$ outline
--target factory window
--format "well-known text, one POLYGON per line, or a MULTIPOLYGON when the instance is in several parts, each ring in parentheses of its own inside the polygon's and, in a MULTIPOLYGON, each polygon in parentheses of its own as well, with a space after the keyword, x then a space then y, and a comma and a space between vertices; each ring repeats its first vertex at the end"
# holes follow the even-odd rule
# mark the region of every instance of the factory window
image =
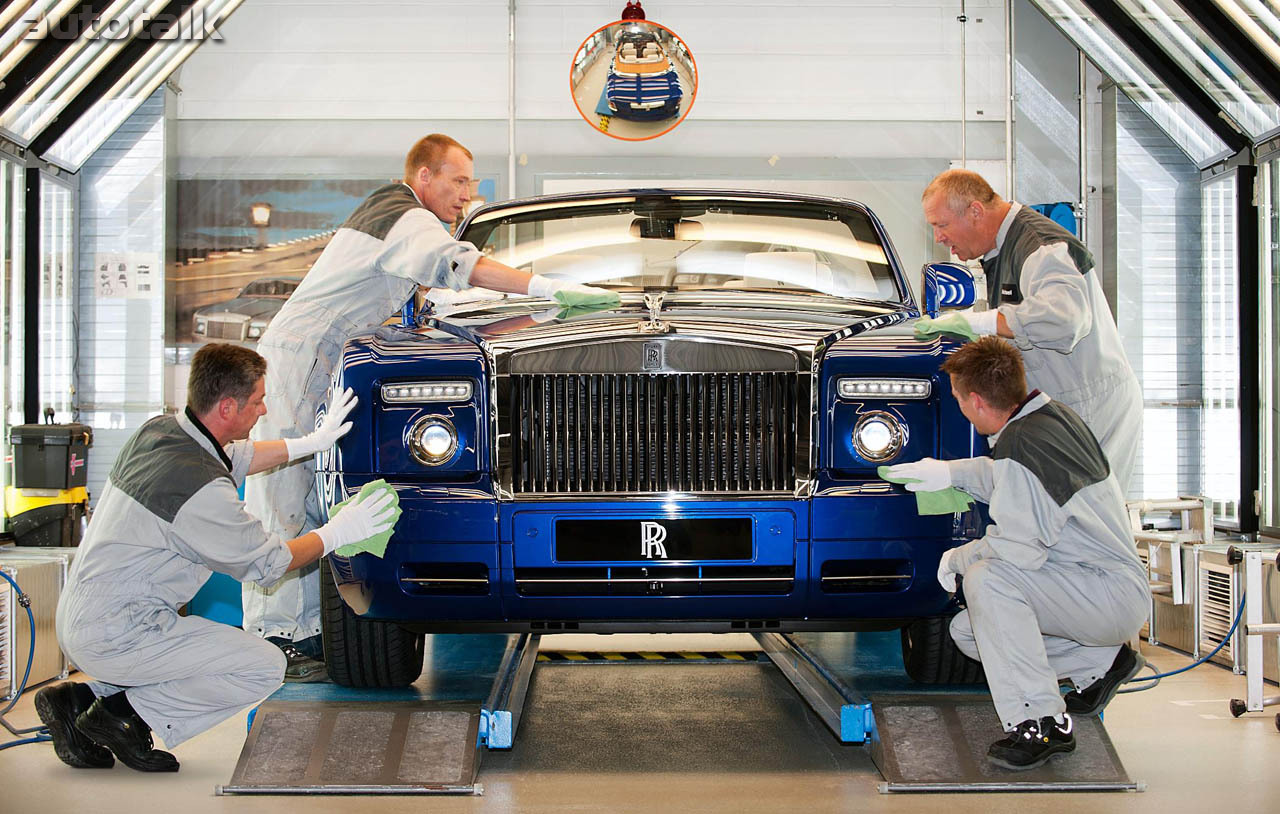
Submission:
POLYGON ((1205 494, 1213 499, 1216 522, 1231 525, 1239 522, 1240 454, 1238 325, 1237 178, 1233 172, 1205 182, 1202 191, 1203 312, 1201 352, 1203 377, 1202 440, 1205 494))
MULTIPOLYGON (((4 367, 0 379, 0 436, 7 442, 9 427, 23 421, 23 362, 22 347, 23 325, 23 248, 24 168, 11 161, 0 159, 0 329, 0 366, 4 367)), ((7 460, 0 463, 0 492, 7 484, 11 467, 7 460)))
POLYGON ((1262 256, 1260 274, 1262 287, 1261 304, 1263 311, 1260 367, 1263 378, 1261 390, 1261 447, 1263 451, 1261 463, 1261 525, 1274 531, 1280 530, 1280 428, 1280 360, 1276 347, 1280 332, 1280 212, 1280 157, 1260 163, 1258 186, 1259 195, 1260 237, 1262 256))
POLYGON ((48 177, 41 178, 40 256, 40 311, 39 384, 41 409, 52 407, 55 422, 70 422, 73 418, 73 382, 76 341, 74 318, 75 270, 72 253, 73 241, 73 191, 63 184, 48 177))

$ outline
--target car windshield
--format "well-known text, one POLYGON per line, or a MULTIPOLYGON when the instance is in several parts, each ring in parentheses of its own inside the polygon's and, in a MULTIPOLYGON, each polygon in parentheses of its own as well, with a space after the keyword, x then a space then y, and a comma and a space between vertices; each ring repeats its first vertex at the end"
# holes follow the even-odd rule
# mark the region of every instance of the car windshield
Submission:
POLYGON ((886 251, 869 216, 861 209, 820 202, 746 199, 718 200, 703 195, 656 198, 622 197, 592 202, 565 201, 517 206, 479 215, 468 226, 461 239, 473 242, 487 257, 529 272, 622 291, 749 290, 822 294, 837 297, 898 302, 902 296, 886 251))
POLYGON ((257 280, 244 287, 239 296, 244 297, 288 297, 297 288, 297 281, 287 280, 257 280))

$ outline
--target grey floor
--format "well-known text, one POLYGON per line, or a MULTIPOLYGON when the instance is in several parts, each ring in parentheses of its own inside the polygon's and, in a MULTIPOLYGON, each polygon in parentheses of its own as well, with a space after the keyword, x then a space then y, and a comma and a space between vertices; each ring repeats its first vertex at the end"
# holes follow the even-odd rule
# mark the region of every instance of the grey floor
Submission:
MULTIPOLYGON (((1226 699, 1244 693, 1243 679, 1212 664, 1168 680, 1152 691, 1120 697, 1107 712, 1107 729, 1131 777, 1149 784, 1145 793, 1000 795, 884 796, 876 792, 880 778, 864 747, 839 744, 771 667, 751 664, 621 665, 544 665, 536 670, 524 721, 513 751, 483 755, 480 772, 484 796, 441 798, 270 798, 213 796, 214 786, 228 782, 246 736, 243 713, 175 750, 184 766, 176 775, 146 776, 121 767, 106 771, 74 770, 58 762, 46 745, 31 745, 0 752, 0 811, 144 812, 149 810, 274 812, 301 804, 308 811, 672 811, 916 811, 1049 812, 1084 809, 1091 812, 1280 811, 1270 774, 1280 757, 1280 736, 1271 713, 1231 719, 1226 699)), ((600 645, 576 636, 569 646, 584 649, 731 649, 726 637, 648 644, 613 637, 600 645)), ((1182 653, 1147 647, 1146 654, 1162 671, 1188 663, 1182 653)), ((16 726, 36 723, 29 692, 8 716, 16 726)))

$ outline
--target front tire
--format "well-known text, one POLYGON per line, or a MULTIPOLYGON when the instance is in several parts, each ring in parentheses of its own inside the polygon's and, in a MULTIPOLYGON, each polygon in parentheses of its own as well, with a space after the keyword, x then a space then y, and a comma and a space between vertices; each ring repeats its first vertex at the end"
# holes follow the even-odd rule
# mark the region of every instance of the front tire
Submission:
POLYGON ((981 663, 970 658, 958 649, 949 632, 950 617, 930 617, 914 621, 901 629, 901 646, 904 664, 908 676, 917 683, 932 684, 970 684, 985 683, 985 677, 981 663))
POLYGON ((325 661, 330 678, 341 686, 369 688, 403 687, 412 683, 421 675, 424 658, 424 634, 411 632, 392 622, 365 620, 351 611, 339 594, 327 557, 320 560, 322 635, 325 661))

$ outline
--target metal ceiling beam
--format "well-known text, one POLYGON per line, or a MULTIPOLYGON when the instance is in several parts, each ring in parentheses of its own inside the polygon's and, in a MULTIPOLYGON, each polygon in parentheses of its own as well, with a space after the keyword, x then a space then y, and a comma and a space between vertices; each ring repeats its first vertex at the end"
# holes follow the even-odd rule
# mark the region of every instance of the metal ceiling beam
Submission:
POLYGON ((0 112, 8 109, 20 95, 52 65, 59 55, 75 42, 75 37, 52 36, 52 31, 56 30, 69 18, 77 18, 87 25, 76 23, 73 29, 88 29, 87 23, 95 22, 104 9, 110 5, 110 0, 98 0, 98 2, 85 2, 64 18, 50 22, 50 33, 29 51, 0 82, 0 112))
POLYGON ((1202 87, 1175 62, 1156 41, 1113 0, 1081 0, 1144 63, 1150 68, 1169 90, 1212 130, 1234 153, 1251 146, 1251 140, 1202 87))
MULTIPOLYGON (((96 77, 84 88, 44 130, 32 139, 29 149, 40 156, 57 142, 66 131, 97 102, 142 58, 152 46, 164 46, 158 41, 175 25, 179 25, 184 12, 194 4, 195 0, 172 0, 157 15, 157 20, 149 24, 150 38, 133 37, 96 77)), ((173 42, 172 46, 177 47, 179 43, 173 42)))
POLYGON ((1280 66, 1273 61, 1214 3, 1203 0, 1174 0, 1205 32, 1275 103, 1280 104, 1280 66))

